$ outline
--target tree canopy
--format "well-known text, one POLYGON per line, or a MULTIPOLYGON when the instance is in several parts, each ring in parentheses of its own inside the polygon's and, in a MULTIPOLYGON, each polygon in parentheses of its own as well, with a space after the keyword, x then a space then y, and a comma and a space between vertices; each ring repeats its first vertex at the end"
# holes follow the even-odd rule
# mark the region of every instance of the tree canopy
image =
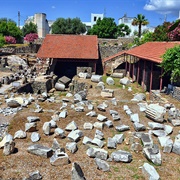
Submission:
POLYGON ((128 25, 122 24, 121 24, 117 26, 117 32, 116 36, 119 37, 124 37, 130 34, 131 32, 131 30, 128 25))
POLYGON ((82 34, 86 32, 86 28, 85 24, 83 24, 79 18, 71 18, 73 19, 69 18, 65 19, 66 18, 59 18, 52 24, 51 29, 52 27, 52 34, 82 34))
POLYGON ((28 22, 30 23, 27 23, 23 26, 22 31, 23 36, 27 36, 25 35, 32 33, 37 33, 37 25, 32 22, 28 22))
POLYGON ((100 18, 99 18, 96 23, 90 30, 89 28, 88 34, 91 35, 97 35, 99 39, 100 38, 116 38, 117 28, 116 23, 115 23, 113 18, 108 18, 106 17, 101 20, 100 18))
POLYGON ((13 20, 5 18, 1 18, 0 21, 0 34, 2 34, 2 36, 10 36, 14 37, 17 41, 21 39, 22 35, 22 33, 19 27, 17 27, 15 22, 13 20))
POLYGON ((138 26, 138 36, 140 39, 142 32, 142 26, 144 26, 148 24, 149 24, 148 20, 146 19, 144 15, 140 14, 138 14, 137 17, 134 18, 132 22, 133 27, 134 26, 138 26))
POLYGON ((171 24, 170 22, 165 22, 161 25, 158 25, 155 29, 153 35, 153 41, 169 41, 168 33, 168 29, 171 24))
POLYGON ((172 76, 171 77, 172 82, 176 82, 180 77, 180 45, 177 46, 173 47, 174 48, 169 48, 162 57, 163 59, 162 63, 160 65, 164 70, 164 74, 166 74, 166 73, 172 76))

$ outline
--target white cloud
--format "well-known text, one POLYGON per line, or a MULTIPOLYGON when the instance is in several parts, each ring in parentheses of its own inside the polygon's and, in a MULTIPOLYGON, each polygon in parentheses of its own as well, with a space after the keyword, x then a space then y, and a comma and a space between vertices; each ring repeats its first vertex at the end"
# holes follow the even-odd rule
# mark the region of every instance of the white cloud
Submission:
POLYGON ((54 9, 57 7, 53 6, 50 8, 54 9))
POLYGON ((159 13, 166 14, 171 14, 169 13, 177 14, 180 10, 180 0, 149 0, 148 4, 147 2, 146 5, 144 7, 145 10, 151 11, 155 11, 159 13))

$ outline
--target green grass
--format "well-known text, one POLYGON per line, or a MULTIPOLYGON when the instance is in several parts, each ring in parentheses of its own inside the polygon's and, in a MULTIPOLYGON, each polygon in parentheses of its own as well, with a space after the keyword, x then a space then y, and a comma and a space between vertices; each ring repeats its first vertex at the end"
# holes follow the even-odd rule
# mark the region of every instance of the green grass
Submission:
POLYGON ((144 177, 136 173, 137 174, 135 174, 131 177, 136 180, 143 179, 144 179, 144 177))

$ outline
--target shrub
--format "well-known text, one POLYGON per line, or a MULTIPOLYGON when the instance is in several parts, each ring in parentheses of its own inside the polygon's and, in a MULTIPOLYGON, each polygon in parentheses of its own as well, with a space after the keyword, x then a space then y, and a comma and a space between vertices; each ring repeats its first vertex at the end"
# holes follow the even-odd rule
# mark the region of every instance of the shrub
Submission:
POLYGON ((5 42, 8 44, 16 44, 16 39, 14 37, 10 36, 5 36, 5 42))
POLYGON ((38 34, 36 33, 29 33, 31 34, 27 34, 24 38, 24 40, 31 43, 32 42, 34 42, 34 40, 38 39, 38 34))

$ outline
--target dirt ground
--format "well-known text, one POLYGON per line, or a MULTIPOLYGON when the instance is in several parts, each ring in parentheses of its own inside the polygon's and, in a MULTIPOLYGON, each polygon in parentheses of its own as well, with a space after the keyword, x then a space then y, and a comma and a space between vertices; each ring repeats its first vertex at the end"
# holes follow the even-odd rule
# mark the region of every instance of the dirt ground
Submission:
MULTIPOLYGON (((27 131, 27 139, 15 139, 16 146, 16 152, 8 156, 3 156, 3 150, 0 148, 0 179, 16 179, 18 180, 28 176, 29 173, 39 170, 44 180, 51 180, 49 179, 58 180, 67 180, 71 179, 71 174, 72 162, 77 162, 81 167, 87 180, 106 180, 110 179, 117 180, 128 180, 132 179, 137 180, 144 180, 145 178, 142 172, 141 167, 144 163, 149 161, 144 156, 142 152, 136 153, 131 150, 130 145, 127 145, 124 141, 122 144, 118 144, 116 150, 112 149, 108 149, 105 144, 104 149, 108 151, 109 155, 114 151, 119 150, 125 150, 132 153, 133 159, 131 163, 122 163, 108 162, 110 166, 110 172, 104 172, 97 169, 94 159, 87 156, 86 154, 87 146, 82 144, 82 139, 77 143, 78 147, 78 151, 74 154, 71 154, 67 149, 66 151, 71 162, 70 164, 62 166, 51 166, 49 158, 44 158, 27 153, 27 149, 29 145, 33 144, 30 139, 31 133, 27 131)), ((97 83, 91 83, 93 88, 89 89, 87 99, 91 101, 95 108, 94 110, 99 114, 105 115, 108 119, 112 120, 114 125, 113 128, 104 127, 102 131, 104 134, 104 142, 107 142, 107 138, 119 133, 115 130, 115 126, 121 124, 125 124, 130 126, 130 130, 122 133, 128 138, 129 132, 134 132, 134 127, 128 115, 127 116, 122 107, 127 104, 134 114, 139 112, 140 122, 148 127, 148 122, 152 120, 147 119, 144 113, 139 111, 139 108, 136 103, 130 101, 135 93, 142 91, 136 84, 132 85, 133 92, 129 92, 118 85, 112 86, 106 86, 106 87, 114 90, 114 95, 118 102, 117 106, 112 105, 111 98, 102 98, 100 95, 100 90, 95 88, 97 83), (121 121, 113 121, 111 116, 109 113, 110 109, 118 111, 121 117, 121 121), (105 113, 97 110, 97 105, 105 101, 108 106, 105 113)), ((60 108, 62 105, 61 99, 62 100, 64 93, 55 92, 56 102, 52 103, 48 102, 39 102, 40 106, 44 109, 44 113, 34 113, 35 107, 34 103, 25 108, 14 116, 9 119, 11 119, 9 128, 9 132, 12 136, 17 131, 21 129, 24 130, 27 120, 27 116, 36 116, 40 117, 40 121, 37 124, 38 133, 42 136, 38 143, 50 147, 52 147, 54 129, 52 129, 52 133, 49 137, 43 134, 42 129, 44 122, 50 121, 53 114, 55 111, 61 112, 60 108)), ((156 166, 149 162, 152 166, 153 165, 159 174, 162 180, 180 180, 180 156, 173 153, 163 153, 162 149, 159 145, 162 156, 162 166, 156 166)), ((60 119, 56 125, 64 130, 67 124, 74 120, 78 126, 78 129, 82 130, 84 135, 90 138, 94 138, 96 127, 92 130, 84 130, 82 125, 86 122, 90 122, 92 123, 97 122, 97 117, 89 117, 85 114, 90 111, 85 107, 85 112, 74 112, 76 111, 69 106, 73 103, 69 102, 67 107, 68 115, 65 119, 60 119)), ((165 95, 164 96, 169 102, 174 104, 180 109, 180 103, 169 96, 165 95)), ((66 149, 65 144, 70 141, 67 138, 63 139, 57 139, 60 145, 66 149)), ((170 136, 174 141, 174 138, 178 133, 180 127, 174 127, 173 132, 170 136)), ((152 136, 155 143, 159 144, 155 136, 152 136)), ((171 125, 167 120, 165 123, 171 125)), ((69 132, 66 131, 67 136, 69 132)), ((148 133, 148 130, 144 131, 148 133)))

